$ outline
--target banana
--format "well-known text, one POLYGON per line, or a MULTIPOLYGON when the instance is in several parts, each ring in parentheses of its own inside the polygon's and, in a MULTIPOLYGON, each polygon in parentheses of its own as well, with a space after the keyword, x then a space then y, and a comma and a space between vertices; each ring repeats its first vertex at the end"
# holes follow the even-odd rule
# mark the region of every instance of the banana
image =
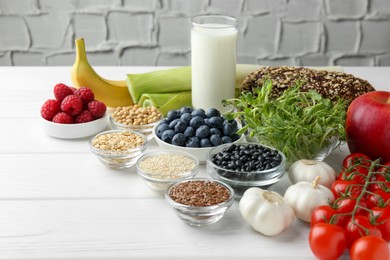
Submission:
POLYGON ((126 106, 133 105, 134 103, 129 92, 126 80, 109 80, 102 77, 98 74, 95 71, 89 63, 87 59, 84 40, 83 38, 79 38, 75 40, 76 48, 76 56, 74 64, 71 71, 71 79, 74 86, 78 88, 83 87, 87 87, 91 89, 94 93, 96 99, 106 104, 106 106, 114 108, 120 106, 126 106))

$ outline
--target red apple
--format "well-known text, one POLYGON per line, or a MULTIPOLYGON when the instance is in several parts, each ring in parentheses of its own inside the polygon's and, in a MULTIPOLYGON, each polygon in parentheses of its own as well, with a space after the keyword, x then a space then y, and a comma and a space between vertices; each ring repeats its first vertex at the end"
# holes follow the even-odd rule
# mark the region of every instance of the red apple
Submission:
POLYGON ((346 127, 347 143, 351 153, 361 152, 367 155, 372 159, 382 158, 382 163, 390 162, 390 92, 384 91, 373 91, 362 95, 355 99, 348 108, 346 122, 346 127))

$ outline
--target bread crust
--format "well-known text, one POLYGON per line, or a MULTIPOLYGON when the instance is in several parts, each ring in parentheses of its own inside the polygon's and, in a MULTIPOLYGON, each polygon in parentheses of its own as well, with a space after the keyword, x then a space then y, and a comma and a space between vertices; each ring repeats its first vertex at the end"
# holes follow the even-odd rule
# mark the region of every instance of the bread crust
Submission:
POLYGON ((303 91, 314 90, 321 94, 325 98, 336 101, 340 98, 347 100, 351 102, 359 96, 368 92, 375 90, 373 86, 367 81, 346 73, 314 69, 302 67, 296 67, 280 66, 268 67, 262 67, 256 71, 253 72, 246 77, 241 87, 241 92, 251 92, 255 89, 263 86, 264 81, 268 79, 272 81, 273 85, 273 88, 271 92, 271 97, 275 98, 279 96, 288 88, 292 86, 298 81, 302 83, 300 90, 303 91))

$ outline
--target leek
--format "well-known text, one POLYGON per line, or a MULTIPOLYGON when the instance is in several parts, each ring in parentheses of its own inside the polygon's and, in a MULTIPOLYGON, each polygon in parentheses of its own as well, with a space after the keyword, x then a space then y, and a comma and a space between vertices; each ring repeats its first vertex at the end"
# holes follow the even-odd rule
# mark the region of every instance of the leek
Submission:
MULTIPOLYGON (((139 102, 141 95, 146 93, 151 94, 172 93, 174 92, 191 91, 191 67, 187 66, 185 67, 181 67, 162 70, 139 74, 127 74, 128 89, 134 102, 139 102)), ((239 88, 247 75, 260 68, 260 65, 238 64, 236 67, 236 88, 239 88)))
POLYGON ((141 96, 138 105, 145 107, 153 106, 158 108, 161 113, 165 116, 167 112, 171 110, 180 108, 184 106, 191 106, 191 91, 185 91, 181 92, 168 93, 150 94, 146 93, 141 96))

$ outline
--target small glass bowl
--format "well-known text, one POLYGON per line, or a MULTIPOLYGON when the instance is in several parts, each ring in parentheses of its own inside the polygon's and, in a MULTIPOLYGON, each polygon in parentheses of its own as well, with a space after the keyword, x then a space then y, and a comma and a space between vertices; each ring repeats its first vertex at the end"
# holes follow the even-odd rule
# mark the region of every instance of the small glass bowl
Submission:
POLYGON ((116 169, 122 169, 129 168, 136 163, 137 159, 142 155, 146 148, 148 143, 148 139, 144 135, 134 131, 126 130, 111 130, 109 131, 105 131, 98 134, 89 140, 89 145, 90 149, 93 153, 102 163, 111 168, 116 169), (129 132, 135 134, 139 136, 143 139, 143 144, 135 148, 123 151, 119 151, 109 150, 108 151, 96 148, 92 144, 93 140, 99 136, 106 134, 113 133, 119 133, 121 132, 129 132))
POLYGON ((118 122, 113 119, 112 114, 109 118, 110 124, 113 129, 122 130, 130 130, 138 132, 144 135, 148 138, 149 142, 153 137, 153 133, 152 135, 153 128, 161 121, 159 120, 154 122, 150 124, 140 125, 132 125, 122 124, 118 122))
POLYGON ((165 198, 167 202, 173 209, 177 216, 186 223, 192 226, 203 226, 213 224, 220 220, 233 203, 234 199, 234 190, 228 185, 222 182, 215 180, 207 178, 192 178, 192 179, 175 182, 168 188, 165 194, 165 198), (193 181, 205 181, 217 183, 228 189, 230 194, 228 199, 221 203, 211 206, 190 206, 176 202, 170 196, 171 190, 178 185, 186 182, 190 182, 193 181))
POLYGON ((263 189, 268 189, 269 187, 277 182, 284 176, 286 167, 286 158, 284 154, 276 149, 272 147, 261 144, 255 143, 242 143, 237 145, 247 146, 252 144, 257 145, 275 150, 281 155, 282 159, 281 163, 276 167, 261 171, 239 171, 227 169, 222 167, 218 166, 212 162, 212 157, 216 154, 220 152, 224 149, 231 146, 233 144, 227 144, 221 145, 212 149, 207 155, 206 166, 207 173, 214 179, 218 180, 232 187, 235 193, 235 198, 240 199, 246 190, 252 187, 259 187, 263 189))
POLYGON ((199 169, 199 161, 193 156, 187 153, 175 151, 159 151, 157 152, 152 152, 142 155, 138 160, 136 164, 137 172, 144 180, 147 185, 152 189, 159 192, 164 193, 173 182, 178 181, 189 179, 194 177, 198 173, 199 169), (169 173, 154 173, 148 172, 142 169, 140 165, 147 159, 160 155, 179 155, 193 161, 194 166, 191 170, 187 171, 177 174, 173 174, 169 175, 169 173))

